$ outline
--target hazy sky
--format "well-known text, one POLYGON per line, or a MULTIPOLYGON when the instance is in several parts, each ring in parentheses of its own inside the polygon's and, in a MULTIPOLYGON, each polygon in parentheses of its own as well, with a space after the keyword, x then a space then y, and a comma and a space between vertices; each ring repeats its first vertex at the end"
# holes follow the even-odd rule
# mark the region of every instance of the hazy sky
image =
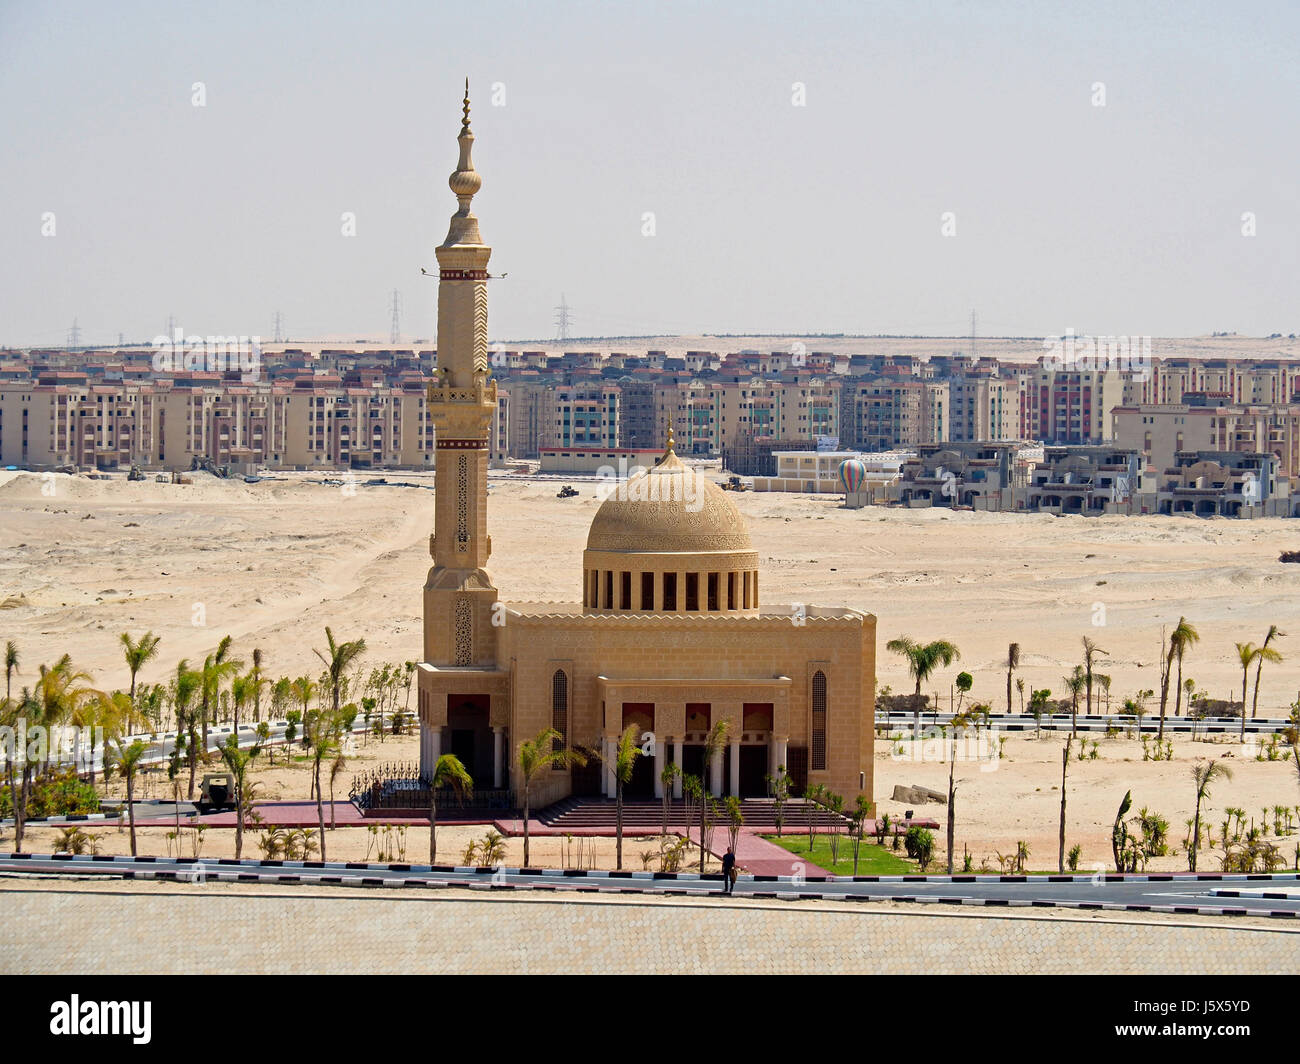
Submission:
POLYGON ((574 309, 574 335, 728 332, 963 334, 975 307, 983 334, 1173 334, 1300 332, 1300 63, 1300 7, 1281 3, 883 3, 311 3, 100 3, 0 3, 0 344, 61 344, 75 315, 87 344, 151 339, 172 315, 189 332, 271 336, 277 309, 290 336, 388 334, 390 291, 401 290, 405 338, 433 336, 436 283, 421 277, 456 205, 445 180, 455 165, 462 77, 471 78, 482 233, 493 247, 492 338, 551 338, 562 292, 574 309), (341 214, 356 214, 356 236, 341 236, 341 214), (1254 212, 1256 236, 1242 236, 1242 213, 1254 212), (192 106, 194 82, 204 83, 207 106, 192 106), (955 214, 955 236, 941 235, 944 212, 955 214), (55 236, 42 235, 44 212, 54 212, 55 236), (806 86, 806 106, 795 106, 795 82, 806 86))

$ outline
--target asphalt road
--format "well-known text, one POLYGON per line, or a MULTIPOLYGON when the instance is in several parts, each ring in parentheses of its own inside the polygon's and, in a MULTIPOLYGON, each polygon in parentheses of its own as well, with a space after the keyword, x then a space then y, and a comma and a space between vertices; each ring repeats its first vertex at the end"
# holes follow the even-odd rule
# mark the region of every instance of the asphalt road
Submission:
MULTIPOLYGON (((1227 876, 1198 880, 1187 876, 1157 877, 1083 877, 1067 882, 1054 882, 1048 876, 1026 876, 1023 882, 1008 882, 997 876, 954 877, 955 881, 911 877, 880 882, 864 882, 845 879, 796 881, 788 877, 739 877, 736 896, 761 896, 923 900, 974 905, 1054 905, 1117 908, 1140 906, 1160 910, 1230 909, 1244 914, 1286 912, 1300 916, 1300 876, 1289 873, 1272 876, 1227 876)), ((719 878, 666 878, 650 873, 592 873, 576 876, 558 871, 499 869, 494 872, 465 868, 432 870, 428 865, 378 865, 290 862, 274 865, 253 861, 196 861, 31 857, 0 856, 0 873, 28 875, 90 874, 152 878, 168 874, 185 881, 244 876, 276 882, 339 883, 345 885, 436 884, 526 888, 563 886, 596 889, 711 894, 722 892, 719 878)))

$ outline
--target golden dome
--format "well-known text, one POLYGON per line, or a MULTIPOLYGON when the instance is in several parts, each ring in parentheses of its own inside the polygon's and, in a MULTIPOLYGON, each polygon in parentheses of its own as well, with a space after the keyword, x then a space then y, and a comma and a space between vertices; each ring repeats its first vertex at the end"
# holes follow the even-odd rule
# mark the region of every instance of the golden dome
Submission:
POLYGON ((637 473, 618 486, 602 504, 590 526, 586 549, 590 551, 629 553, 675 553, 750 552, 754 550, 744 518, 721 488, 680 461, 670 445, 664 459, 654 468, 637 473))

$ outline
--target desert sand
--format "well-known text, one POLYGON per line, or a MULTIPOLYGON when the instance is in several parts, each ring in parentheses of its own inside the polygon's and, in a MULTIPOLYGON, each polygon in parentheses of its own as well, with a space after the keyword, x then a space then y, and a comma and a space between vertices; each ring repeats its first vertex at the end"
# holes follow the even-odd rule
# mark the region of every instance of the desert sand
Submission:
MULTIPOLYGON (((898 635, 957 642, 962 660, 926 686, 945 695, 959 668, 974 674, 973 697, 1004 707, 1006 644, 1020 642, 1025 685, 1063 692, 1062 678, 1080 659, 1082 637, 1093 637, 1110 655, 1098 668, 1112 676, 1112 705, 1141 688, 1155 688, 1161 628, 1186 615, 1202 636, 1186 657, 1183 673, 1214 698, 1241 697, 1234 641, 1261 642, 1271 622, 1294 634, 1276 643, 1286 660, 1264 668, 1259 712, 1283 716, 1300 687, 1300 630, 1295 603, 1300 567, 1277 562, 1279 552, 1300 546, 1300 525, 1288 520, 1240 521, 1150 517, 1089 518, 843 508, 835 496, 746 493, 732 496, 747 518, 762 563, 764 606, 795 602, 851 605, 877 615, 878 682, 898 692, 912 689, 902 661, 883 647, 898 635)), ((228 632, 243 658, 259 645, 272 675, 320 671, 311 648, 323 646, 326 623, 342 638, 366 637, 371 663, 419 656, 421 594, 433 514, 432 478, 422 473, 383 474, 419 487, 325 486, 301 474, 251 485, 195 474, 191 486, 0 472, 0 637, 16 640, 23 657, 14 685, 31 684, 39 666, 67 652, 105 688, 128 685, 117 633, 152 630, 162 636, 161 655, 142 672, 141 681, 163 681, 180 657, 201 658, 228 632)), ((490 492, 491 572, 505 601, 576 600, 586 531, 599 504, 595 484, 574 478, 580 497, 555 499, 556 482, 493 475, 490 492)), ((959 840, 983 857, 1027 837, 1034 867, 1054 866, 1059 742, 1013 739, 997 772, 980 773, 974 765, 961 792, 959 840)), ((1072 769, 1071 820, 1076 815, 1086 863, 1109 855, 1109 824, 1124 789, 1134 787, 1134 809, 1146 805, 1165 814, 1177 841, 1192 810, 1187 768, 1195 757, 1232 749, 1179 739, 1173 762, 1143 762, 1140 744, 1103 739, 1101 757, 1072 769)), ((1213 807, 1294 804, 1300 796, 1291 764, 1255 762, 1237 752, 1237 778, 1215 790, 1213 807)), ((946 786, 947 765, 896 762, 883 742, 878 752, 876 798, 887 799, 895 783, 946 786)))

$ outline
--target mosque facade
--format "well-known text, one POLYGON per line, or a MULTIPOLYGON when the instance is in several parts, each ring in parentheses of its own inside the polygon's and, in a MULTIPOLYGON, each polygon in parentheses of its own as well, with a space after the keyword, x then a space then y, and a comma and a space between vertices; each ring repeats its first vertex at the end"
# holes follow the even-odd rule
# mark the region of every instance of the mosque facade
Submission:
MULTIPOLYGON (((423 592, 423 651, 418 673, 421 772, 426 778, 440 754, 455 753, 474 777, 476 788, 519 792, 518 744, 554 727, 565 746, 610 751, 621 733, 633 726, 646 756, 638 759, 625 797, 662 797, 661 773, 669 761, 704 779, 713 796, 761 797, 768 793, 767 777, 784 767, 797 794, 818 783, 847 798, 873 794, 875 616, 841 606, 765 605, 760 598, 760 565, 745 520, 726 492, 677 456, 671 434, 659 463, 611 489, 592 521, 582 559, 555 557, 556 565, 573 565, 575 602, 533 603, 503 601, 486 568, 491 548, 487 517, 488 438, 497 397, 489 362, 487 320, 489 257, 471 204, 482 180, 473 168, 468 89, 463 108, 459 162, 448 182, 459 203, 446 239, 435 251, 439 268, 437 371, 426 396, 436 433, 434 530, 429 542, 433 562, 423 592), (705 739, 719 721, 727 722, 726 744, 706 766, 705 739)), ((571 795, 614 795, 614 782, 608 759, 546 772, 530 793, 534 809, 571 795)))

